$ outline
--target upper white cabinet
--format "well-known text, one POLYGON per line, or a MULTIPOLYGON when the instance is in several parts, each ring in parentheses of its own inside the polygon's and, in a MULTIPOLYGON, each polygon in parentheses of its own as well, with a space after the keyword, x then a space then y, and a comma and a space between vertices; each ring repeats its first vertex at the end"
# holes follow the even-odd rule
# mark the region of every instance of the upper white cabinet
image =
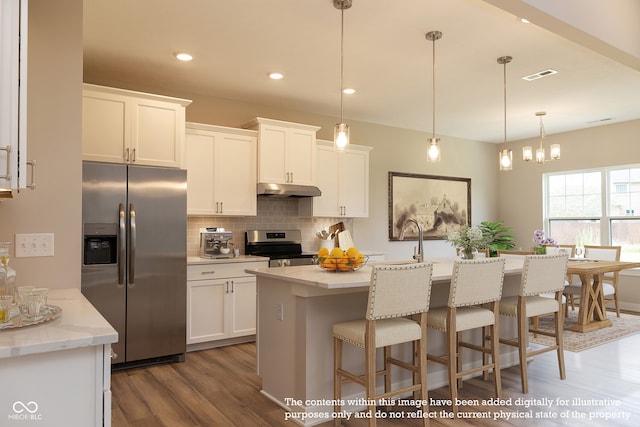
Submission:
POLYGON ((192 123, 187 123, 186 130, 187 202, 187 211, 189 215, 257 216, 256 176, 257 160, 257 137, 255 131, 192 123))
POLYGON ((192 102, 187 100, 100 86, 85 84, 83 92, 83 159, 88 160, 113 163, 123 163, 180 168, 184 166, 185 107, 192 102))
POLYGON ((316 132, 321 128, 314 126, 262 118, 257 118, 242 127, 258 130, 258 183, 279 184, 316 185, 316 132))
POLYGON ((362 146, 350 144, 348 149, 341 151, 335 151, 332 142, 324 141, 317 141, 317 160, 318 168, 317 185, 323 194, 319 197, 299 199, 299 210, 301 215, 327 217, 368 217, 369 193, 369 154, 371 147, 362 146))
POLYGON ((26 106, 27 94, 27 25, 28 19, 27 8, 28 0, 0 0, 0 194, 11 196, 11 190, 33 187, 27 184, 26 173, 27 159, 26 126, 27 114, 26 106))

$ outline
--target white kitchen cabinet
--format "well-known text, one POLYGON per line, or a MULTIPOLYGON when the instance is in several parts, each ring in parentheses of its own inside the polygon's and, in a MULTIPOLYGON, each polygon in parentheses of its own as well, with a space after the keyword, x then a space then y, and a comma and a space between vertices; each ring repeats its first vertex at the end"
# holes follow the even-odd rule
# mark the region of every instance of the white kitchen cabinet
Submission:
POLYGON ((369 193, 369 154, 371 147, 362 146, 350 144, 345 151, 335 151, 332 142, 324 141, 317 141, 317 165, 318 170, 317 185, 323 194, 318 197, 299 199, 299 214, 305 216, 332 217, 368 217, 369 193))
POLYGON ((235 262, 188 265, 187 274, 187 340, 188 350, 193 350, 240 342, 248 338, 252 339, 256 332, 256 277, 245 272, 247 268, 268 267, 268 261, 240 262, 235 262))
POLYGON ((82 144, 83 160, 116 163, 126 163, 143 165, 182 168, 184 160, 185 107, 192 101, 187 100, 100 86, 85 84, 83 91, 83 131, 82 144))
POLYGON ((257 137, 255 131, 192 123, 187 123, 186 130, 187 203, 187 211, 189 215, 253 216, 257 214, 256 178, 257 170, 257 137))
POLYGON ((283 184, 316 185, 316 132, 321 128, 314 126, 262 118, 257 118, 242 127, 251 129, 258 130, 258 182, 272 184, 283 184))
POLYGON ((13 190, 35 187, 27 183, 26 173, 27 161, 27 144, 26 135, 27 111, 26 107, 27 95, 27 42, 28 4, 27 0, 0 0, 0 195, 10 197, 13 190))

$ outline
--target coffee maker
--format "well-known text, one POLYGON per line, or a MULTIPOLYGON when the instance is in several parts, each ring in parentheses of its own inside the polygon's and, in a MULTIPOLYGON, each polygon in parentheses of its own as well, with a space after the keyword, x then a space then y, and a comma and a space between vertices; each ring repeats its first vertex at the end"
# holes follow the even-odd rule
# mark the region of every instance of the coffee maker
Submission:
POLYGON ((234 256, 233 245, 233 233, 220 228, 210 227, 200 230, 200 256, 204 258, 230 258, 234 256))

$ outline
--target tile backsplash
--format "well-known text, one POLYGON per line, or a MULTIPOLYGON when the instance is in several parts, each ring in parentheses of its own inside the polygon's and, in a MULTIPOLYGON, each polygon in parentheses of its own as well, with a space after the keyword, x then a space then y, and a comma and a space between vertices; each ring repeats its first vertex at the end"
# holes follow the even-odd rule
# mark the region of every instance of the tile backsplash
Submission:
POLYGON ((302 233, 302 251, 315 251, 319 249, 321 241, 317 237, 315 233, 323 229, 328 230, 329 226, 341 221, 345 224, 346 229, 352 230, 353 218, 320 218, 298 215, 298 198, 258 197, 257 202, 257 216, 253 217, 193 216, 188 216, 187 229, 187 256, 199 256, 199 229, 206 227, 222 227, 228 231, 232 231, 234 236, 233 241, 234 247, 240 249, 241 254, 245 253, 244 243, 245 231, 254 229, 263 230, 286 229, 300 229, 302 233))

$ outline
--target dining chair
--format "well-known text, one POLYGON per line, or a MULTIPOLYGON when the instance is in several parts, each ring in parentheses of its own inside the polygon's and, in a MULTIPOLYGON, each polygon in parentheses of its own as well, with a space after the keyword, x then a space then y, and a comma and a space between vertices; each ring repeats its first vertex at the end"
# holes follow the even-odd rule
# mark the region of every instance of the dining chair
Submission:
POLYGON ((513 250, 498 250, 498 256, 503 255, 525 255, 534 254, 534 252, 533 251, 513 250))
POLYGON ((483 371, 486 380, 489 370, 493 371, 494 386, 496 397, 501 398, 502 392, 499 363, 499 347, 498 306, 503 286, 505 258, 495 257, 454 261, 447 307, 431 308, 427 314, 427 326, 446 333, 446 355, 427 354, 427 360, 446 365, 448 369, 448 379, 453 412, 457 415, 458 388, 462 387, 463 376, 483 371), (463 370, 461 347, 477 351, 482 353, 482 365, 463 370), (481 345, 462 340, 462 332, 477 328, 482 328, 481 345), (487 346, 484 336, 489 337, 487 346), (491 354, 491 364, 487 359, 491 354))
MULTIPOLYGON (((608 246, 584 245, 584 255, 585 259, 605 261, 620 261, 621 246, 608 246)), ((612 273, 605 273, 602 282, 605 304, 612 301, 615 305, 616 316, 620 318, 620 312, 618 294, 618 272, 612 273)), ((582 284, 579 278, 570 281, 565 287, 565 293, 568 297, 572 309, 575 308, 576 302, 580 303, 579 299, 581 295, 582 284)))
POLYGON ((521 377, 522 393, 528 393, 527 359, 536 355, 556 350, 561 380, 566 378, 565 371, 562 335, 563 326, 562 305, 562 294, 564 287, 569 255, 565 253, 552 255, 527 255, 524 259, 520 288, 517 296, 505 297, 500 301, 499 310, 501 315, 516 317, 517 321, 517 337, 508 339, 500 339, 501 343, 518 348, 521 377), (539 330, 528 327, 528 318, 540 315, 554 314, 554 332, 539 330), (534 332, 538 334, 555 337, 555 344, 535 349, 528 349, 528 332, 534 332), (552 292, 556 295, 554 299, 542 296, 539 294, 552 292))
MULTIPOLYGON (((357 383, 365 387, 369 416, 369 427, 376 426, 376 402, 383 397, 388 398, 413 392, 416 399, 419 392, 424 414, 428 413, 427 392, 427 373, 426 348, 427 330, 426 325, 431 289, 432 263, 424 263, 372 265, 367 307, 365 318, 333 324, 334 358, 334 385, 335 413, 339 413, 341 409, 339 402, 342 397, 342 384, 349 382, 357 383), (364 375, 347 371, 342 365, 343 342, 345 342, 364 349, 365 369, 364 375), (391 391, 391 364, 413 372, 413 384, 391 391), (410 363, 393 358, 391 350, 393 345, 413 342, 413 359, 410 363), (376 370, 376 352, 377 348, 383 348, 383 370, 376 370), (384 375, 384 394, 376 393, 376 375, 384 375)), ((334 417, 334 426, 340 426, 340 419, 334 417)), ((428 426, 428 418, 423 418, 423 426, 428 426)))

